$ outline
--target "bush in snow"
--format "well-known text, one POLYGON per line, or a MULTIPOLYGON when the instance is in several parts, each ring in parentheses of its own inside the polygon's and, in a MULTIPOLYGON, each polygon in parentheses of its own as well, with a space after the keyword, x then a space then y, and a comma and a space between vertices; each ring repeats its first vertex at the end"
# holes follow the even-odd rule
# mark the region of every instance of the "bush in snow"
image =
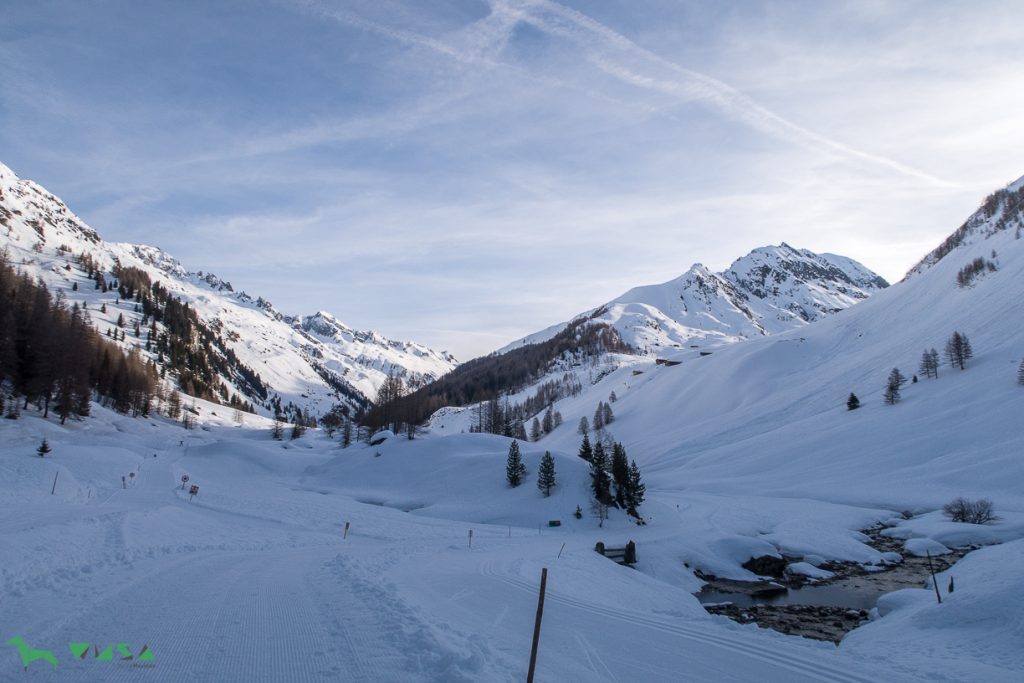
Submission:
POLYGON ((943 507, 943 512, 955 522, 962 522, 976 524, 983 524, 995 520, 994 506, 991 500, 983 499, 973 501, 958 497, 943 507))

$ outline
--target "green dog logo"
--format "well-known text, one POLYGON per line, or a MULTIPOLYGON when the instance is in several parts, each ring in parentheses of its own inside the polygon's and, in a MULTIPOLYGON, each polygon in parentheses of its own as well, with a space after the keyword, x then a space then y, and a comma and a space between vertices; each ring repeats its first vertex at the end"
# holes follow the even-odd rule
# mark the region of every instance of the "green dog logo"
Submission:
POLYGON ((19 636, 16 636, 6 641, 6 645, 11 645, 17 648, 25 671, 31 663, 40 660, 48 662, 55 668, 58 666, 58 661, 50 650, 36 649, 28 646, 24 639, 19 636))

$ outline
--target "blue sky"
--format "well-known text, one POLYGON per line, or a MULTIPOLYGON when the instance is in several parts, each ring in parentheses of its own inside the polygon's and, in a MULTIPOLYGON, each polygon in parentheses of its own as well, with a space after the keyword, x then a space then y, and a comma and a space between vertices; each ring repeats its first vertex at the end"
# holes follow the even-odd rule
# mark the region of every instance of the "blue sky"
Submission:
POLYGON ((778 242, 849 255, 894 281, 965 218, 990 191, 1024 174, 1024 25, 1016 2, 751 2, 476 0, 424 2, 385 0, 283 0, 278 2, 0 1, 0 161, 56 193, 108 240, 153 243, 194 270, 210 271, 294 314, 328 310, 349 324, 447 349, 465 360, 614 297, 632 286, 671 279, 698 260, 717 270, 756 246, 778 242))

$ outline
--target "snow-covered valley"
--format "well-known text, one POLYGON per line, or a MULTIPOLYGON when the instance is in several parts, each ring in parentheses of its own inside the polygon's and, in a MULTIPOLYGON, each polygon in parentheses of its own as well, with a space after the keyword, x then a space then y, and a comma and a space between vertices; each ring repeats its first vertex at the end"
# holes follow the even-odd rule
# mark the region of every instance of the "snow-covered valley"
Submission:
MULTIPOLYGON (((197 400, 195 430, 158 414, 133 418, 94 404, 90 416, 62 424, 30 405, 15 419, 0 419, 0 585, 4 639, 20 636, 32 648, 51 651, 58 664, 35 660, 22 672, 20 651, 11 644, 0 664, 1 680, 390 681, 512 681, 526 678, 541 568, 549 570, 536 678, 545 681, 1004 681, 1018 681, 1024 669, 1024 574, 1024 435, 1019 426, 1024 387, 1017 383, 1024 347, 1019 311, 1024 270, 1019 181, 967 223, 955 243, 900 282, 845 310, 791 329, 705 349, 661 347, 656 355, 610 355, 570 368, 582 389, 553 403, 565 421, 537 440, 520 443, 527 472, 523 486, 508 487, 505 466, 511 438, 472 431, 471 407, 446 407, 413 440, 392 436, 375 445, 358 442, 346 448, 318 428, 290 440, 271 439, 272 420, 197 400), (782 634, 707 613, 695 596, 707 575, 746 582, 758 578, 744 563, 767 555, 811 576, 823 564, 846 561, 872 572, 899 560, 870 546, 862 530, 880 524, 905 556, 969 546, 976 549, 936 579, 944 601, 924 585, 883 596, 871 618, 836 645, 782 634), (578 457, 578 422, 608 400, 615 416, 593 439, 621 442, 642 471, 647 490, 640 526, 618 508, 602 523, 591 514, 588 463, 578 457), (954 330, 969 336, 974 352, 962 370, 943 361, 934 379, 917 370, 923 350, 943 347, 954 330), (941 508, 957 496, 993 501, 997 519, 981 525, 950 521, 941 508), (593 551, 598 541, 617 547, 635 541, 637 564, 621 566, 593 551), (558 482, 548 498, 536 486, 543 452, 553 454, 558 482), (894 366, 919 380, 900 386, 901 400, 886 405, 882 391, 894 366), (961 287, 958 274, 977 258, 993 264, 961 287), (95 656, 121 642, 134 659, 95 656), (97 645, 82 658, 72 655, 76 642, 97 645), (857 393, 861 407, 848 411, 850 393, 857 393)), ((332 337, 328 318, 320 315, 315 334, 332 337)))

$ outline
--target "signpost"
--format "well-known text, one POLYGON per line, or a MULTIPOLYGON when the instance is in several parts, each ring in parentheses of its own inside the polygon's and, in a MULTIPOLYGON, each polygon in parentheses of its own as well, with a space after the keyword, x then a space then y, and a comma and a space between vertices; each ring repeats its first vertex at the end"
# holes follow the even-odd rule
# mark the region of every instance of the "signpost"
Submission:
POLYGON ((195 484, 191 485, 189 492, 190 494, 190 501, 198 494, 199 490, 199 486, 195 484))
POLYGON ((347 539, 347 534, 350 528, 350 522, 346 522, 344 526, 343 540, 347 539))
POLYGON ((185 474, 181 476, 182 487, 181 485, 181 490, 184 490, 186 484, 190 479, 189 475, 185 474))

